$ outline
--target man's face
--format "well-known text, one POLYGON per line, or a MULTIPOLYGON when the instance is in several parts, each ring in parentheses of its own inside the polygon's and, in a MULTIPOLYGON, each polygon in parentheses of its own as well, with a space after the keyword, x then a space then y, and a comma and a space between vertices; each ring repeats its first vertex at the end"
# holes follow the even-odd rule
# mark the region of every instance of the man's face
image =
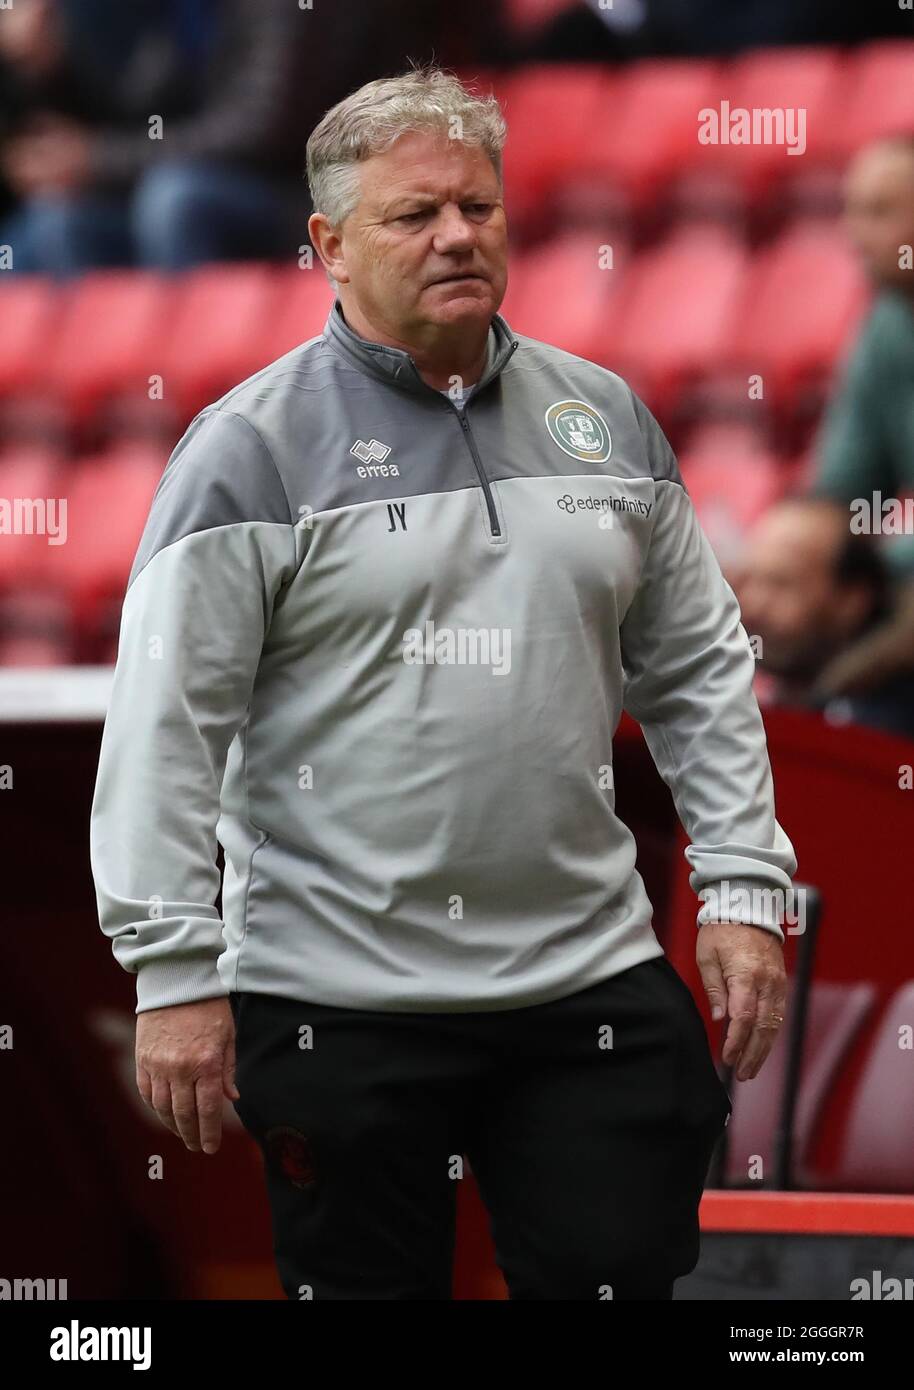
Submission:
POLYGON ((861 256, 871 277, 879 284, 904 285, 914 290, 914 271, 899 267, 900 248, 914 244, 914 151, 887 142, 868 148, 855 159, 848 172, 845 194, 845 219, 849 234, 861 256))
POLYGON ((749 540, 744 568, 736 587, 746 630, 750 637, 762 637, 761 668, 781 677, 800 679, 814 677, 827 658, 841 645, 852 637, 866 616, 866 598, 856 589, 846 589, 835 581, 835 564, 839 548, 846 536, 848 524, 847 510, 839 507, 783 504, 769 512, 759 523, 749 540))
POLYGON ((353 296, 364 317, 402 342, 426 341, 440 330, 487 327, 503 300, 507 279, 507 224, 495 170, 484 151, 438 135, 411 132, 400 137, 389 150, 360 163, 361 199, 341 228, 341 267, 333 267, 345 313, 347 296, 353 296))

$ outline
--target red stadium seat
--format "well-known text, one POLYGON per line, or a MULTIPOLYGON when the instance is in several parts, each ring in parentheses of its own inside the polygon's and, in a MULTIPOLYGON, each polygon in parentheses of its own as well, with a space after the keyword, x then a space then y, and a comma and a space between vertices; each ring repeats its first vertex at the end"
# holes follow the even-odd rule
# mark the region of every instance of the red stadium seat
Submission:
POLYGON ((61 548, 48 566, 54 580, 67 593, 76 626, 85 642, 110 639, 142 530, 146 522, 153 494, 167 461, 167 453, 153 446, 125 445, 77 462, 69 475, 67 491, 69 543, 61 548))
POLYGON ((747 534, 754 524, 784 491, 784 476, 778 460, 764 445, 753 429, 735 424, 710 424, 694 433, 679 459, 682 476, 702 525, 723 569, 730 575, 738 568, 747 534))
MULTIPOLYGON (((696 111, 693 128, 695 136, 679 188, 678 201, 691 211, 724 211, 753 210, 761 199, 773 197, 774 184, 804 178, 810 166, 827 155, 829 129, 836 102, 846 90, 843 56, 837 48, 784 48, 756 50, 731 61, 714 80, 712 93, 703 105, 720 113, 725 101, 731 114, 738 109, 766 112, 795 111, 805 113, 805 151, 789 155, 784 130, 781 142, 759 140, 751 143, 699 143, 699 119, 696 111)), ((788 133, 799 137, 799 129, 788 133)))
POLYGON ((43 379, 46 370, 48 341, 54 329, 59 291, 52 281, 42 277, 28 275, 9 278, 4 275, 0 298, 0 320, 4 326, 0 338, 0 394, 7 396, 32 387, 43 379))
POLYGON ((577 7, 578 0, 504 0, 504 23, 518 34, 536 30, 554 20, 561 14, 577 7))
POLYGON ((705 372, 719 357, 747 271, 747 256, 741 243, 716 226, 686 226, 659 246, 636 257, 627 272, 622 287, 618 311, 612 327, 612 367, 626 377, 657 413, 667 415, 674 407, 684 387, 705 372))
MULTIPOLYGON (((908 848, 914 833, 914 797, 899 788, 899 768, 914 763, 914 743, 849 724, 833 725, 810 711, 769 708, 763 711, 777 800, 777 815, 797 851, 800 880, 820 887, 823 901, 822 924, 816 945, 813 982, 857 986, 863 974, 882 996, 911 974, 910 930, 904 909, 908 892, 908 848), (879 874, 860 874, 860 863, 879 864, 879 874), (852 840, 855 854, 846 852, 852 840)), ((803 1187, 842 1189, 849 1175, 842 1167, 849 1150, 843 1139, 854 1107, 859 1101, 872 1027, 865 1020, 858 1041, 836 1070, 811 1142, 796 1171, 803 1187)), ((695 962, 697 901, 688 883, 688 868, 680 857, 686 842, 680 831, 665 949, 698 1001, 717 1056, 724 1035, 721 1025, 709 1023, 707 1004, 695 962)), ((887 1170, 896 1162, 898 1135, 889 1133, 884 1150, 887 1170)), ((793 970, 797 938, 789 935, 784 949, 788 972, 793 970)), ((910 1086, 898 1096, 911 1115, 910 1086)), ((871 1166, 873 1187, 878 1187, 878 1170, 871 1166)), ((909 1073, 911 1053, 901 1053, 909 1073)))
POLYGON ((60 394, 71 422, 81 426, 106 401, 119 393, 146 398, 150 375, 160 371, 169 322, 174 310, 172 282, 166 277, 144 272, 101 271, 83 276, 67 288, 58 323, 48 345, 47 373, 49 390, 60 394))
POLYGON ((843 165, 854 151, 883 135, 901 133, 911 136, 914 131, 914 40, 897 40, 874 43, 860 49, 848 59, 843 81, 835 99, 828 127, 828 152, 837 163, 843 165))
POLYGON ((266 263, 208 265, 182 275, 175 282, 176 308, 160 370, 163 377, 165 400, 175 401, 184 420, 267 364, 261 352, 270 318, 276 311, 278 286, 274 268, 266 263))
POLYGON ((624 264, 625 250, 613 245, 612 268, 601 269, 601 246, 598 238, 586 231, 565 233, 515 259, 509 271, 509 291, 501 308, 512 329, 519 333, 546 341, 567 351, 595 360, 605 357, 618 293, 620 261, 624 264))
POLYGON ((265 365, 290 351, 305 341, 321 333, 334 300, 333 290, 317 257, 311 269, 284 269, 277 273, 278 296, 275 311, 266 323, 258 351, 265 365))
POLYGON ((830 1184, 847 1190, 901 1192, 914 1192, 914 1056, 910 1041, 905 1041, 914 1020, 914 981, 908 981, 893 997, 881 1021, 863 1069, 857 1081, 837 1165, 829 1175, 830 1184))
POLYGON ((792 226, 753 261, 720 346, 720 356, 710 394, 714 403, 758 413, 760 401, 749 396, 750 379, 761 378, 764 405, 781 419, 794 420, 819 408, 830 386, 835 365, 864 311, 868 296, 864 277, 841 229, 829 221, 808 219, 792 226))
MULTIPOLYGON (((875 1003, 877 990, 871 983, 835 984, 824 982, 813 985, 808 1005, 807 1026, 794 1119, 794 1167, 798 1170, 813 1138, 823 1106, 837 1072, 875 1003)), ((774 1149, 787 1062, 786 1034, 780 1036, 759 1075, 749 1084, 734 1082, 730 1087, 733 1111, 727 1130, 726 1184, 731 1185, 759 1185, 760 1178, 749 1173, 750 1160, 755 1156, 762 1158, 764 1179, 772 1176, 775 1157, 774 1149)), ((789 981, 788 1008, 794 999, 793 981, 789 981)))
POLYGON ((613 98, 616 79, 604 66, 547 64, 530 66, 499 81, 495 86, 509 130, 504 161, 506 211, 511 224, 529 232, 556 225, 556 206, 549 198, 550 190, 562 184, 570 167, 576 167, 582 145, 593 127, 609 121, 615 108, 613 98))
POLYGON ((638 211, 661 194, 663 187, 684 162, 694 157, 697 129, 697 112, 708 103, 719 69, 712 61, 653 60, 633 63, 618 76, 614 94, 612 119, 593 120, 584 132, 577 151, 571 153, 563 183, 573 183, 576 199, 586 206, 595 204, 594 189, 606 196, 611 188, 624 197, 627 211, 638 211))
MULTIPOLYGON (((54 451, 36 446, 11 447, 0 453, 0 498, 7 502, 34 500, 46 505, 48 500, 61 498, 65 478, 61 456, 54 451)), ((27 510, 36 519, 30 523, 20 520, 18 530, 0 537, 0 589, 15 584, 26 586, 38 583, 46 571, 50 546, 47 531, 28 531, 21 529, 24 524, 44 525, 32 508, 27 510)), ((11 517, 11 525, 18 524, 11 517)))
MULTIPOLYGON (((45 668, 71 665, 72 655, 71 643, 67 637, 60 637, 22 634, 0 637, 0 668, 45 668)), ((9 615, 4 614, 4 620, 10 621, 9 615)))

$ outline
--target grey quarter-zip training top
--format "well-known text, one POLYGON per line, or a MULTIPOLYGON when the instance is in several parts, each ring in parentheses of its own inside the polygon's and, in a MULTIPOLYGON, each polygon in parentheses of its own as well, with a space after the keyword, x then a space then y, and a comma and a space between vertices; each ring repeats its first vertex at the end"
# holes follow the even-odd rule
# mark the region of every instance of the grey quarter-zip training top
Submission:
MULTIPOLYGON (((178 443, 159 482, 128 582, 91 817, 90 850, 101 925, 121 966, 137 975, 137 1011, 252 990, 345 1007, 406 1011, 491 1010, 531 1005, 567 995, 661 954, 631 832, 614 813, 612 740, 624 707, 638 722, 688 835, 691 888, 790 891, 797 860, 776 816, 765 734, 752 686, 755 663, 735 598, 700 527, 670 446, 652 414, 613 371, 512 330, 499 314, 491 322, 485 371, 462 398, 426 385, 409 353, 365 340, 350 328, 336 299, 323 331, 203 409, 178 443), (226 858, 220 912, 217 840, 226 858)), ((784 938, 771 905, 750 920, 784 938)))

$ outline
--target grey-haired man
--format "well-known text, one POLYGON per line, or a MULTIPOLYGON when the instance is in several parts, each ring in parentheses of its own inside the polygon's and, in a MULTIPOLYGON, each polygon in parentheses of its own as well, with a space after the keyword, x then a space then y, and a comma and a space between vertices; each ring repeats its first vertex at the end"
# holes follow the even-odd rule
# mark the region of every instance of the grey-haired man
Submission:
POLYGON ((308 141, 312 241, 338 292, 324 331, 202 411, 177 447, 157 492, 130 580, 93 812, 92 853, 101 921, 123 966, 138 973, 137 1073, 140 1092, 190 1148, 217 1149, 223 1093, 264 1149, 279 1273, 289 1298, 449 1298, 456 1185, 468 1157, 492 1219, 498 1257, 513 1299, 665 1298, 698 1258, 698 1204, 712 1151, 730 1111, 695 1003, 656 939, 631 833, 614 814, 612 739, 624 706, 637 718, 690 836, 691 886, 704 897, 696 946, 707 993, 729 1020, 724 1056, 744 1079, 757 1075, 784 1015, 783 935, 772 900, 789 891, 797 861, 777 820, 748 639, 656 420, 616 374, 512 330, 497 312, 506 286, 507 242, 501 179, 502 113, 434 68, 368 84, 327 113, 308 141), (714 922, 714 903, 741 889, 746 922, 714 922), (226 850, 221 913, 217 911, 216 837, 226 850))

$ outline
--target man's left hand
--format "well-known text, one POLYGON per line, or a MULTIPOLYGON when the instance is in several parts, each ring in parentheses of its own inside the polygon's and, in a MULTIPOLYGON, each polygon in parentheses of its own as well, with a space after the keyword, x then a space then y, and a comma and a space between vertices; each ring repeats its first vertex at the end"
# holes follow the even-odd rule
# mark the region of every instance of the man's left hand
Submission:
POLYGON ((89 139, 80 126, 46 117, 32 129, 9 140, 3 153, 3 168, 10 185, 22 197, 68 192, 83 187, 89 178, 89 139))
POLYGON ((786 1011, 786 974, 781 943, 774 933, 763 928, 736 923, 707 923, 699 928, 696 956, 703 983, 712 1008, 712 1017, 730 1016, 722 1054, 724 1064, 737 1067, 736 1076, 741 1081, 754 1078, 762 1067, 784 1022, 786 1011))

